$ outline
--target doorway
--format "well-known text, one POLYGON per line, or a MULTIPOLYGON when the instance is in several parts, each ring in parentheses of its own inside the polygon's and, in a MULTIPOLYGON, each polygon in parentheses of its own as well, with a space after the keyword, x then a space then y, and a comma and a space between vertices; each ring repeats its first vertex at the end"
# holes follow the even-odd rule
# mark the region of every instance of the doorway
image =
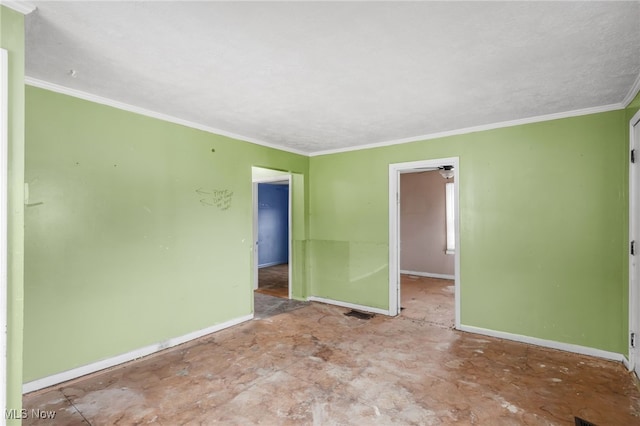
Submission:
POLYGON ((254 292, 287 299, 292 298, 291 273, 291 175, 275 176, 253 179, 254 207, 253 211, 254 233, 254 292))
MULTIPOLYGON (((400 314, 402 298, 401 289, 401 210, 401 175, 412 173, 418 173, 450 169, 451 179, 456 184, 450 187, 453 204, 451 211, 453 235, 450 242, 455 254, 453 260, 454 264, 453 271, 453 286, 454 300, 454 317, 453 324, 455 328, 460 328, 460 244, 459 221, 459 157, 446 158, 394 164, 389 164, 389 314, 395 316, 400 314)), ((417 278, 439 278, 437 277, 422 277, 411 273, 412 271, 405 270, 409 276, 413 275, 417 278)), ((452 278, 444 274, 440 274, 447 278, 452 278)))
POLYGON ((638 166, 640 162, 640 110, 630 120, 630 153, 629 180, 629 291, 629 330, 630 334, 629 345, 629 369, 635 371, 636 375, 640 376, 640 359, 638 359, 638 353, 640 330, 640 261, 639 257, 640 243, 640 171, 638 166))
POLYGON ((423 321, 441 327, 452 328, 454 324, 455 236, 452 213, 454 208, 453 191, 455 184, 452 166, 448 165, 440 169, 413 170, 400 173, 400 204, 399 208, 400 250, 400 295, 401 315, 412 320, 423 321))

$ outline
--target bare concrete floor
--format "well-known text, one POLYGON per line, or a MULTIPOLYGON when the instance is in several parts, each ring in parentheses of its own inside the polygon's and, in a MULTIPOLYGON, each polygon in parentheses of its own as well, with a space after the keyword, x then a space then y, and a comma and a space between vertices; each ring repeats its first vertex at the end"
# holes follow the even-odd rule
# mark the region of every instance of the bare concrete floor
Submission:
MULTIPOLYGON (((282 425, 310 424, 317 425, 430 425, 434 424, 487 425, 573 425, 575 415, 599 425, 640 425, 640 394, 630 373, 619 363, 455 331, 417 303, 407 306, 400 317, 390 318, 378 315, 368 321, 343 315, 346 309, 312 302, 302 308, 237 326, 108 371, 25 396, 24 408, 57 411, 55 421, 28 419, 23 424, 98 425, 122 425, 145 424, 172 425, 249 424, 282 425)), ((418 288, 414 291, 442 293, 450 283, 444 282, 439 290, 418 288)), ((403 284, 403 303, 411 301, 411 289, 403 284)))
POLYGON ((308 302, 299 301, 291 299, 287 299, 255 292, 254 295, 254 319, 258 320, 260 319, 264 319, 300 308, 308 305, 308 302))

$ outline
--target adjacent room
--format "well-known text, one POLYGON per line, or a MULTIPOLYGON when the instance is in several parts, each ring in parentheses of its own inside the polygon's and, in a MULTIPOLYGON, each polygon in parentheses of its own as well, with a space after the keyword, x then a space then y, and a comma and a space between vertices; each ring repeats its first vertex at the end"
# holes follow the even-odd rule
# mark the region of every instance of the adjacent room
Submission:
POLYGON ((400 269, 401 315, 430 322, 445 327, 453 328, 455 321, 455 255, 454 172, 450 165, 443 165, 441 169, 425 170, 420 168, 400 174, 400 269))
POLYGON ((640 423, 640 349, 640 265, 636 241, 640 241, 640 2, 406 2, 22 1, 0 0, 0 237, 0 330, 0 403, 5 413, 0 425, 221 424, 440 424, 623 425, 640 423))
POLYGON ((256 245, 258 268, 256 292, 283 298, 289 298, 289 199, 289 186, 288 181, 269 182, 257 183, 257 232, 258 236, 256 245))

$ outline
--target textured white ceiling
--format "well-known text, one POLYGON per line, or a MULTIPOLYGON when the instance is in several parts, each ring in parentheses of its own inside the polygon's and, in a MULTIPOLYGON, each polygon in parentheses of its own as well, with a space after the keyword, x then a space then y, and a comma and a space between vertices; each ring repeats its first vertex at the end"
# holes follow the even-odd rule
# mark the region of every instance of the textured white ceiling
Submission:
POLYGON ((619 103, 627 96, 640 72, 640 2, 198 2, 36 2, 37 10, 26 17, 27 37, 26 76, 105 97, 265 142, 305 152, 313 152, 390 141, 480 125, 619 103), (76 77, 69 76, 70 68, 76 70, 76 77))

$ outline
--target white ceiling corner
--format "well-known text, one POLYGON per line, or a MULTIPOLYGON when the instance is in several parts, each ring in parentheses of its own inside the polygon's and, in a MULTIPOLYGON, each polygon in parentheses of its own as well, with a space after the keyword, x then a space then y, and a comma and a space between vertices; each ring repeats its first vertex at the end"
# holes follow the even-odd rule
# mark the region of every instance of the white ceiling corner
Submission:
POLYGON ((209 131, 299 153, 324 153, 424 139, 431 137, 625 107, 640 87, 640 2, 176 2, 62 2, 36 1, 37 10, 26 17, 26 72, 29 83, 87 96, 121 107, 209 131))
POLYGON ((627 93, 627 94, 621 103, 621 108, 626 108, 634 99, 640 92, 640 73, 639 73, 635 81, 627 93))
POLYGON ((2 5, 18 12, 24 15, 28 15, 36 9, 35 5, 29 2, 20 0, 0 0, 0 5, 2 5))

